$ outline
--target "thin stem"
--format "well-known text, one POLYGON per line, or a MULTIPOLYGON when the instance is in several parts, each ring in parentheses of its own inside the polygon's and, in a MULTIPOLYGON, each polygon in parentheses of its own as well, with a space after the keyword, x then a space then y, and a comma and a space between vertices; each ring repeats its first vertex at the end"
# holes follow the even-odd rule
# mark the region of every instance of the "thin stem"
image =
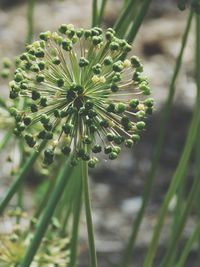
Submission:
POLYGON ((39 218, 39 217, 41 214, 46 205, 46 203, 47 203, 51 193, 55 185, 56 181, 57 180, 52 178, 54 177, 51 177, 47 190, 45 193, 45 194, 42 199, 42 200, 37 209, 35 213, 34 218, 39 218))
POLYGON ((128 0, 124 7, 123 8, 118 18, 115 23, 113 28, 114 28, 117 33, 120 29, 123 22, 129 14, 130 11, 133 4, 134 4, 135 0, 128 0))
POLYGON ((82 162, 82 174, 83 188, 85 207, 86 219, 87 223, 88 239, 89 243, 90 259, 90 266, 93 267, 97 267, 97 260, 95 244, 94 234, 92 218, 91 209, 91 205, 89 188, 88 173, 88 169, 87 162, 83 161, 82 162))
POLYGON ((139 13, 136 17, 133 23, 132 24, 132 25, 128 34, 127 37, 128 42, 132 43, 135 38, 136 35, 146 14, 148 10, 150 4, 152 0, 144 0, 141 8, 139 13))
POLYGON ((28 44, 32 42, 34 29, 33 30, 34 26, 34 12, 35 0, 28 0, 28 4, 27 17, 28 26, 27 35, 26 41, 28 44))
MULTIPOLYGON (((76 177, 74 177, 77 181, 75 203, 74 202, 73 215, 73 225, 71 243, 71 251, 70 262, 69 266, 74 267, 78 266, 77 265, 76 261, 77 259, 77 253, 78 235, 79 227, 81 210, 82 206, 82 180, 80 178, 81 173, 81 169, 79 165, 77 168, 76 177)), ((80 165, 80 163, 78 164, 80 165)))
POLYGON ((98 5, 97 0, 93 0, 92 5, 92 27, 97 26, 98 11, 98 5))
POLYGON ((107 2, 107 0, 102 0, 99 14, 98 21, 98 25, 101 26, 104 13, 107 2))
POLYGON ((179 240, 184 229, 184 227, 187 221, 188 215, 189 215, 195 201, 200 189, 200 181, 199 176, 200 178, 200 173, 198 173, 198 174, 195 178, 193 185, 187 200, 186 203, 187 203, 180 217, 179 217, 177 225, 176 230, 174 233, 173 238, 172 238, 166 254, 160 266, 161 267, 166 267, 170 266, 169 264, 174 257, 175 257, 176 249, 179 240))
POLYGON ((142 204, 140 209, 132 225, 132 229, 130 237, 127 245, 124 252, 121 264, 122 267, 128 266, 131 256, 136 240, 144 214, 152 192, 153 186, 155 180, 155 176, 158 164, 165 138, 168 121, 171 113, 171 108, 173 101, 175 90, 175 85, 181 65, 183 56, 183 53, 187 42, 189 30, 191 25, 192 17, 193 13, 191 12, 188 18, 187 25, 185 31, 183 35, 181 47, 178 58, 177 59, 176 64, 171 82, 169 89, 169 94, 162 113, 162 118, 160 124, 160 131, 158 136, 156 145, 150 170, 146 181, 142 200, 142 204))
POLYGON ((4 137, 0 144, 0 151, 3 150, 8 143, 11 138, 13 133, 13 129, 11 130, 9 130, 4 137))
POLYGON ((3 213, 6 207, 12 198, 19 188, 24 179, 26 178, 30 170, 40 153, 44 147, 46 143, 46 141, 42 143, 38 149, 33 152, 32 153, 24 164, 23 166, 20 170, 18 175, 12 184, 10 185, 8 190, 3 199, 1 200, 0 205, 0 215, 3 213))
POLYGON ((194 242, 195 242, 200 234, 200 221, 198 221, 196 228, 195 228, 187 241, 184 248, 183 249, 181 253, 181 256, 178 262, 174 267, 183 267, 185 263, 190 252, 194 242))
POLYGON ((57 182, 45 209, 42 217, 37 228, 34 236, 29 247, 28 248, 26 252, 22 262, 19 267, 29 267, 39 247, 43 237, 44 236, 50 222, 55 210, 64 190, 67 185, 71 175, 73 168, 70 163, 71 157, 69 157, 69 159, 61 170, 58 176, 57 182))
MULTIPOLYGON (((199 103, 200 97, 198 96, 197 98, 196 105, 191 124, 186 142, 182 155, 177 168, 171 182, 170 187, 167 193, 162 206, 160 212, 157 224, 156 225, 150 246, 145 260, 144 267, 151 267, 153 262, 158 244, 159 239, 165 217, 167 213, 168 206, 173 196, 181 182, 187 167, 188 161, 190 157, 194 143, 196 139, 200 120, 200 110, 199 103)), ((199 83, 199 79, 197 76, 197 84, 199 83)))

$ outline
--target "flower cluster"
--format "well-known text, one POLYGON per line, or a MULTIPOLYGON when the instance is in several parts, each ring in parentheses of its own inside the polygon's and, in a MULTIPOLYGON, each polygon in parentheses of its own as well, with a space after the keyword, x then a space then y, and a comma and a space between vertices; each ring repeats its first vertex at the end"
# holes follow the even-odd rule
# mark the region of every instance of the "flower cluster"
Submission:
POLYGON ((40 34, 40 40, 26 47, 26 52, 20 56, 21 62, 15 72, 14 79, 10 84, 11 89, 10 94, 11 99, 26 98, 26 104, 22 110, 13 107, 10 112, 16 119, 15 135, 23 135, 29 147, 36 147, 42 140, 46 140, 48 146, 44 152, 44 164, 52 164, 56 150, 67 156, 73 151, 72 164, 76 164, 79 159, 87 161, 90 167, 94 167, 98 160, 95 154, 103 152, 112 160, 117 158, 121 150, 120 146, 123 144, 127 147, 132 147, 140 138, 140 133, 145 127, 144 118, 153 111, 153 99, 149 98, 150 88, 146 77, 142 75, 143 65, 135 55, 126 60, 127 53, 133 48, 124 40, 117 38, 113 29, 109 28, 104 35, 100 28, 96 27, 88 30, 80 29, 74 29, 73 25, 62 24, 59 29, 59 33, 47 31, 40 34))
MULTIPOLYGON (((63 238, 59 237, 60 225, 57 219, 53 218, 51 223, 50 230, 47 235, 47 237, 43 239, 42 243, 30 267, 48 267, 53 266, 66 267, 69 262, 70 255, 69 242, 69 238, 63 238)), ((21 224, 14 225, 11 231, 7 233, 0 234, 0 266, 9 267, 15 267, 19 265, 23 259, 26 250, 30 243, 33 236, 33 232, 29 228, 22 226, 22 222, 21 224)), ((18 209, 9 213, 9 219, 27 220, 27 214, 23 213, 22 211, 18 209)), ((37 223, 37 219, 31 219, 30 226, 32 230, 36 227, 37 223)))

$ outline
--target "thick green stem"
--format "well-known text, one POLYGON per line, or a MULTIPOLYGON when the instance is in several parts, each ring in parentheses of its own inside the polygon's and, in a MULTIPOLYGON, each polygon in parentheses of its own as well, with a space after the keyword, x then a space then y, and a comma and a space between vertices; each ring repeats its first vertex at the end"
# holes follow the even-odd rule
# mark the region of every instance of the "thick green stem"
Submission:
POLYGON ((187 241, 185 246, 181 252, 181 256, 178 262, 174 267, 183 267, 185 263, 190 252, 194 242, 195 242, 200 234, 200 221, 198 221, 197 226, 193 231, 188 240, 187 241))
POLYGON ((107 0, 102 0, 99 14, 98 21, 98 25, 101 26, 104 13, 107 2, 107 0))
POLYGON ((4 137, 0 144, 0 151, 3 150, 8 143, 11 138, 13 133, 13 129, 11 130, 9 130, 4 137))
POLYGON ((148 10, 150 4, 152 0, 144 0, 143 2, 139 13, 136 17, 133 23, 127 36, 127 38, 128 42, 132 43, 135 38, 136 35, 146 14, 148 10))
POLYGON ((171 259, 172 259, 175 257, 176 249, 179 240, 184 229, 184 227, 187 221, 188 216, 190 213, 200 189, 200 181, 199 176, 200 178, 200 173, 198 173, 198 174, 196 177, 186 203, 187 203, 177 223, 176 231, 174 233, 173 238, 172 238, 166 254, 160 266, 161 267, 166 267, 170 266, 171 259))
POLYGON ((87 162, 83 161, 82 162, 82 173, 83 189, 85 206, 86 220, 87 224, 88 238, 89 243, 90 261, 90 266, 92 267, 96 267, 98 266, 97 261, 96 251, 95 244, 94 234, 92 218, 91 209, 91 205, 89 188, 88 173, 88 169, 87 162))
MULTIPOLYGON (((199 151, 200 145, 198 138, 199 140, 199 134, 200 126, 199 124, 198 131, 198 132, 196 140, 196 177, 192 188, 188 198, 186 206, 184 210, 183 216, 178 219, 176 230, 172 239, 170 243, 170 245, 161 265, 162 267, 170 265, 169 264, 169 259, 174 258, 178 241, 180 237, 187 219, 190 211, 193 206, 193 205, 199 194, 200 186, 200 179, 199 181, 200 174, 199 159, 200 155, 199 151)), ((200 98, 200 77, 199 73, 200 65, 200 53, 199 49, 200 45, 200 21, 199 16, 196 16, 196 47, 196 53, 195 57, 196 61, 196 74, 197 96, 197 102, 200 98)))
POLYGON ((27 23, 28 21, 27 30, 27 36, 26 41, 28 44, 32 42, 34 29, 34 12, 35 0, 28 0, 28 4, 27 17, 27 23))
MULTIPOLYGON (((76 260, 77 262, 77 253, 78 237, 79 227, 81 210, 82 206, 82 189, 81 170, 80 166, 78 166, 77 168, 76 177, 73 177, 77 180, 76 187, 76 195, 73 207, 73 226, 72 230, 71 247, 70 263, 69 266, 72 267, 76 267, 77 265, 76 260)), ((78 164, 80 165, 80 163, 78 164)))
POLYGON ((46 203, 47 203, 53 189, 55 185, 56 181, 57 180, 52 178, 54 177, 51 177, 47 190, 44 196, 43 197, 41 202, 37 208, 37 209, 35 213, 34 218, 39 218, 39 217, 41 214, 46 205, 46 203))
POLYGON ((188 37, 189 30, 191 25, 192 17, 193 13, 191 12, 188 18, 187 25, 185 31, 183 35, 181 47, 176 63, 172 79, 170 84, 168 97, 166 102, 162 113, 162 117, 160 125, 160 131, 157 140, 158 140, 154 152, 150 170, 145 185, 143 196, 142 205, 133 223, 132 228, 131 234, 122 259, 121 267, 125 267, 128 266, 136 240, 145 211, 150 198, 154 183, 157 167, 166 135, 166 131, 169 118, 171 113, 171 109, 173 101, 175 90, 175 85, 181 65, 184 51, 188 37))
POLYGON ((47 229, 55 210, 64 190, 67 185, 72 172, 73 168, 70 163, 71 157, 69 157, 69 159, 61 170, 58 177, 57 182, 45 209, 42 217, 37 228, 34 236, 29 247, 28 248, 26 252, 23 260, 21 264, 20 263, 20 267, 29 267, 38 249, 47 229))
MULTIPOLYGON (((200 119, 200 108, 199 103, 200 99, 198 95, 195 110, 193 116, 192 122, 190 127, 188 135, 182 156, 180 160, 177 168, 171 182, 170 187, 165 197, 163 205, 162 205, 157 224, 155 228, 153 236, 145 261, 144 267, 151 267, 154 259, 160 235, 169 204, 173 196, 181 182, 187 167, 188 161, 191 154, 194 143, 197 137, 197 135, 200 119)), ((197 84, 199 84, 199 77, 197 77, 197 84)))
POLYGON ((24 164, 22 168, 20 170, 18 175, 12 184, 10 185, 8 190, 3 199, 1 200, 0 205, 0 216, 4 211, 9 202, 12 198, 19 188, 24 179, 27 177, 28 173, 36 160, 40 153, 44 147, 46 143, 46 141, 42 143, 39 148, 32 153, 24 164))
POLYGON ((119 30, 120 32, 121 26, 126 18, 129 14, 132 9, 131 8, 135 1, 136 0, 128 0, 124 7, 123 8, 118 18, 115 23, 114 27, 113 27, 117 33, 119 30))
POLYGON ((98 12, 98 5, 97 0, 93 0, 92 5, 92 27, 97 26, 98 12))

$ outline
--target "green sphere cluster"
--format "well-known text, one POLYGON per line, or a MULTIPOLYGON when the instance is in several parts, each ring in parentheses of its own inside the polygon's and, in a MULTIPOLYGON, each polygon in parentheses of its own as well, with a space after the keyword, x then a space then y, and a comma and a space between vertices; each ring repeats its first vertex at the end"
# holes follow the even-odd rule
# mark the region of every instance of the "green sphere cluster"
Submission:
MULTIPOLYGON (((38 219, 32 218, 30 222, 28 219, 28 215, 18 208, 13 211, 9 211, 8 215, 4 218, 10 222, 12 226, 11 230, 7 227, 4 233, 0 233, 0 266, 7 267, 14 267, 19 266, 23 259, 27 248, 30 244, 32 240, 33 236, 33 230, 38 226, 38 219), (15 220, 20 218, 21 224, 16 224, 12 225, 14 220, 15 220), (30 227, 24 226, 29 223, 30 227)), ((60 236, 61 225, 57 218, 53 217, 50 224, 47 234, 43 239, 40 247, 34 258, 33 262, 31 263, 30 267, 52 266, 67 267, 70 259, 70 240, 68 237, 62 238, 60 236)))
POLYGON ((19 57, 21 61, 14 75, 14 80, 10 82, 10 99, 25 98, 26 104, 22 110, 12 107, 11 114, 15 117, 16 123, 15 134, 23 136, 30 147, 36 147, 45 139, 48 144, 44 152, 44 164, 51 164, 54 160, 56 151, 60 151, 66 156, 73 152, 72 164, 76 165, 79 159, 88 161, 89 167, 95 167, 98 160, 96 154, 103 152, 112 160, 117 158, 121 150, 121 145, 131 148, 140 138, 140 132, 144 129, 146 116, 152 113, 154 101, 149 97, 150 89, 147 78, 142 75, 143 66, 137 56, 133 56, 127 59, 127 54, 133 49, 125 40, 117 38, 113 29, 109 28, 104 34, 100 28, 95 27, 88 30, 80 29, 74 29, 73 25, 62 24, 59 29, 59 33, 48 31, 40 34, 40 40, 26 47, 26 52, 19 57))

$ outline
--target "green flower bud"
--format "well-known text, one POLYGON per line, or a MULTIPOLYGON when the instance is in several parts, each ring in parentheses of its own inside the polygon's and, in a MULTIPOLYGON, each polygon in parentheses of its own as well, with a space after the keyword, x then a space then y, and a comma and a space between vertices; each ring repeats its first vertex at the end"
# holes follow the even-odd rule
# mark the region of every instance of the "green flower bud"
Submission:
POLYGON ((106 146, 104 149, 104 153, 107 154, 111 153, 112 151, 112 147, 110 146, 106 146))
POLYGON ((132 99, 131 101, 130 99, 129 106, 134 109, 139 105, 139 100, 137 99, 132 99))
POLYGON ((46 124, 48 124, 50 120, 51 119, 47 116, 49 115, 43 114, 41 116, 40 122, 41 120, 41 123, 46 124))
POLYGON ((91 144, 92 142, 91 138, 89 136, 85 135, 83 138, 83 143, 86 144, 91 144))
POLYGON ((45 165, 49 165, 53 163, 54 157, 54 153, 53 149, 46 149, 44 152, 44 158, 43 162, 45 165))
POLYGON ((27 116, 28 117, 23 118, 23 121, 26 126, 30 125, 32 121, 31 117, 27 116))
POLYGON ((109 46, 112 51, 117 51, 119 48, 119 44, 116 42, 111 42, 109 46))
POLYGON ((52 63, 56 65, 59 65, 61 62, 59 58, 60 57, 55 57, 52 59, 52 63))
POLYGON ((38 111, 38 108, 36 104, 31 104, 30 108, 32 113, 34 113, 38 111))
POLYGON ((36 77, 36 81, 40 83, 44 81, 45 77, 43 74, 38 74, 36 77))
POLYGON ((117 159, 118 155, 116 152, 111 152, 109 155, 109 159, 112 160, 113 160, 117 159))
POLYGON ((109 56, 108 56, 104 59, 103 63, 105 66, 109 66, 113 64, 113 61, 111 57, 109 56))
POLYGON ((96 145, 92 148, 92 152, 95 153, 100 153, 102 151, 102 147, 100 145, 96 145))
POLYGON ((28 134, 26 135, 25 136, 25 140, 27 144, 31 147, 34 147, 36 143, 36 142, 33 137, 32 135, 28 134))
POLYGON ((126 147, 131 148, 132 147, 134 143, 132 139, 127 139, 127 141, 126 139, 124 143, 126 147))
POLYGON ((39 92, 34 90, 32 92, 32 99, 34 100, 38 100, 40 97, 41 96, 39 92))
POLYGON ((82 57, 81 57, 79 61, 79 66, 82 67, 80 68, 85 67, 89 65, 89 62, 86 58, 82 57))
POLYGON ((68 123, 67 123, 63 125, 62 128, 65 134, 70 134, 73 128, 73 125, 68 123))
POLYGON ((121 72, 123 70, 123 66, 121 61, 117 61, 117 62, 113 64, 113 71, 117 72, 121 72))
POLYGON ((56 83, 58 87, 62 87, 64 84, 64 80, 62 79, 57 79, 56 83))
POLYGON ((6 68, 10 68, 12 64, 9 58, 3 58, 2 63, 3 67, 6 68))
POLYGON ((71 151, 71 148, 69 146, 66 146, 62 147, 62 153, 65 155, 69 155, 71 151))
POLYGON ((137 121, 136 126, 138 130, 143 130, 145 126, 145 122, 141 121, 139 122, 138 123, 137 121))
POLYGON ((91 168, 95 168, 98 161, 98 159, 97 158, 93 158, 88 161, 88 166, 91 168))
POLYGON ((111 84, 111 91, 115 93, 119 90, 119 87, 115 84, 111 84))
POLYGON ((131 137, 131 138, 134 142, 138 142, 140 140, 140 136, 137 134, 133 134, 131 137))

